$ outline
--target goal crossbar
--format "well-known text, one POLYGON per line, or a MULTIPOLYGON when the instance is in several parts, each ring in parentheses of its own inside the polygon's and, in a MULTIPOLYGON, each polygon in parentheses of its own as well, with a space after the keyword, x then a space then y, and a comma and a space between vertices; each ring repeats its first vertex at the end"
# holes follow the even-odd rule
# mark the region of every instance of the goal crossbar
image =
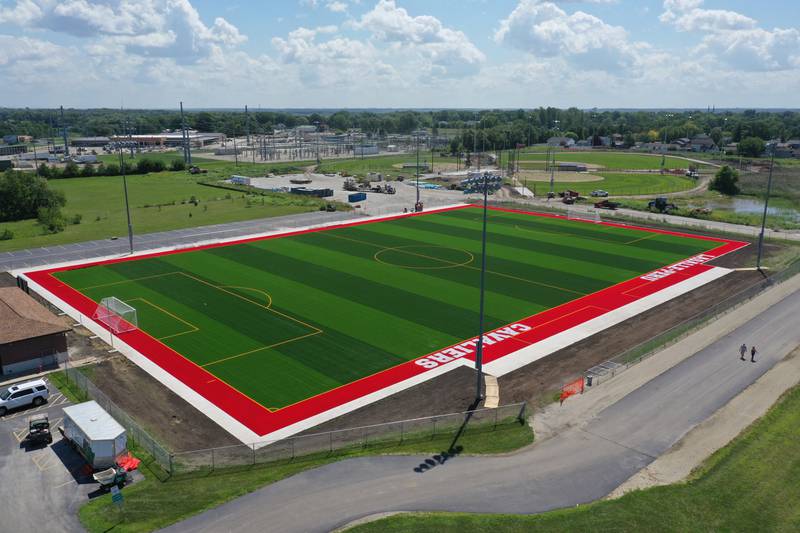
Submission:
POLYGON ((597 223, 601 222, 600 213, 596 210, 584 210, 572 208, 567 209, 567 218, 570 220, 580 220, 593 222, 597 223))

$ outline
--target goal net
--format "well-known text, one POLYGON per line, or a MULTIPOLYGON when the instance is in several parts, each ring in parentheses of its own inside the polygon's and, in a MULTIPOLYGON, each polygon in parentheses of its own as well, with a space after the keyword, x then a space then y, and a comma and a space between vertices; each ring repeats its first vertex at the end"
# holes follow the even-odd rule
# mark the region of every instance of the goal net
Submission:
POLYGON ((571 220, 580 220, 594 222, 598 223, 601 222, 600 213, 596 210, 592 209, 588 210, 582 210, 574 208, 569 208, 567 212, 567 218, 571 220))
POLYGON ((92 317, 96 321, 106 326, 113 334, 119 334, 133 330, 138 327, 138 318, 136 309, 115 297, 106 297, 101 300, 92 317))

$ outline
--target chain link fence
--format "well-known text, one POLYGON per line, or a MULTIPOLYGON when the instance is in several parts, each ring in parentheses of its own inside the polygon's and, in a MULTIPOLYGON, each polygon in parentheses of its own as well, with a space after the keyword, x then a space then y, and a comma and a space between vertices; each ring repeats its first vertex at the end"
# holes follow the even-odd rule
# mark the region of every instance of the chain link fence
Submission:
POLYGON ((781 283, 800 273, 800 258, 792 263, 783 270, 750 286, 656 336, 625 351, 605 362, 590 369, 583 374, 588 386, 593 386, 620 373, 670 345, 675 343, 700 329, 713 320, 735 309, 751 300, 769 288, 781 283))
POLYGON ((212 471, 216 469, 247 466, 291 460, 302 456, 329 455, 337 452, 360 449, 376 449, 432 439, 438 437, 456 437, 477 432, 490 432, 514 424, 526 423, 526 403, 518 403, 491 409, 484 409, 405 420, 325 432, 299 435, 272 442, 237 445, 176 453, 170 457, 169 472, 175 475, 212 471))
POLYGON ((126 429, 129 442, 133 441, 140 449, 145 450, 164 471, 170 472, 170 453, 124 411, 114 403, 111 399, 89 380, 87 376, 75 368, 67 367, 64 371, 67 378, 70 382, 89 398, 95 401, 126 429))

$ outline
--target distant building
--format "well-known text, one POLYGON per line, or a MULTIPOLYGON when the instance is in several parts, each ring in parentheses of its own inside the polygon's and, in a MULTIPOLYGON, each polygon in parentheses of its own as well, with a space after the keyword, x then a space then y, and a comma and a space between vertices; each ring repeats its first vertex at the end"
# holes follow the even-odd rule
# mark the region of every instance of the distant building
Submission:
POLYGON ((377 155, 379 152, 378 144, 371 143, 369 144, 356 144, 354 147, 354 155, 358 156, 369 155, 377 155))
POLYGON ((713 140, 707 135, 703 134, 699 134, 691 139, 690 145, 691 151, 696 152, 703 152, 716 151, 717 149, 716 145, 713 140))
POLYGON ((70 145, 77 147, 101 147, 105 146, 110 143, 110 138, 105 136, 96 136, 94 137, 87 137, 75 138, 70 141, 70 145))
POLYGON ((587 167, 585 164, 570 162, 559 162, 557 166, 558 171, 587 172, 587 167))
POLYGON ((7 156, 12 155, 23 154, 27 152, 29 148, 25 145, 19 144, 14 144, 12 145, 6 145, 0 146, 0 156, 7 156))
MULTIPOLYGON (((166 132, 158 134, 131 135, 111 136, 108 142, 134 142, 141 146, 177 147, 182 146, 185 142, 182 134, 179 130, 178 132, 166 132)), ((188 132, 190 146, 197 148, 204 147, 208 145, 224 141, 227 137, 222 133, 203 133, 192 130, 188 132)))
POLYGON ((547 139, 547 145, 554 147, 572 147, 575 143, 574 139, 567 137, 552 137, 547 139))

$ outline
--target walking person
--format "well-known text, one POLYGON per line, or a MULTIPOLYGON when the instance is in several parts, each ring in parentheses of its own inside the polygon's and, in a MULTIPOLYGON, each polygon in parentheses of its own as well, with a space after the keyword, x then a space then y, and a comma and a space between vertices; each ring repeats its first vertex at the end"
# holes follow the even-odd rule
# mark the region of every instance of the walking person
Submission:
POLYGON ((751 349, 751 362, 755 362, 755 357, 758 352, 757 351, 756 347, 753 345, 751 349))
POLYGON ((740 350, 740 359, 743 361, 745 361, 745 357, 747 350, 746 344, 743 343, 740 347, 739 352, 740 350))

